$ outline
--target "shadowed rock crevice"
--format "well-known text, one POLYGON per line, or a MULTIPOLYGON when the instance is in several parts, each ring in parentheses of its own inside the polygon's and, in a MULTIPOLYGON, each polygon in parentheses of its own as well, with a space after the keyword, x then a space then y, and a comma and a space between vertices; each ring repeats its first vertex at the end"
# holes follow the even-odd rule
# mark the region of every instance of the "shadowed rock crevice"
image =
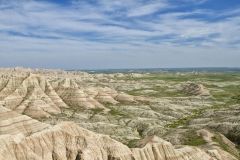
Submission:
POLYGON ((81 152, 78 152, 76 157, 75 160, 83 160, 81 157, 81 152))

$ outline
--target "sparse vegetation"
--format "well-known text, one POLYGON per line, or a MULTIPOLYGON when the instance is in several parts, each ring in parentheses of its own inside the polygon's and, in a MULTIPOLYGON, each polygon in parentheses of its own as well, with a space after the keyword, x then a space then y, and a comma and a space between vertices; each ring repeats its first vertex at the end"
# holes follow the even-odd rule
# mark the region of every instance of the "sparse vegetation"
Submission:
POLYGON ((206 108, 199 108, 201 109, 196 109, 191 112, 193 113, 189 115, 179 119, 171 123, 166 125, 166 127, 172 128, 176 128, 181 126, 182 127, 186 127, 186 126, 189 122, 191 120, 201 115, 202 113, 206 108))
POLYGON ((140 95, 144 96, 155 97, 159 98, 162 97, 184 97, 188 96, 188 95, 178 90, 171 90, 168 88, 166 87, 156 86, 152 88, 142 89, 137 89, 129 91, 128 90, 128 94, 134 95, 136 96, 140 95), (145 90, 152 90, 152 92, 148 93, 144 93, 145 90))
POLYGON ((90 110, 93 111, 94 116, 96 114, 102 113, 101 112, 105 109, 102 108, 95 108, 90 110))
POLYGON ((196 134, 198 133, 194 132, 196 131, 190 130, 187 132, 186 133, 184 137, 184 141, 183 143, 184 145, 197 146, 206 144, 206 141, 200 136, 196 134))
POLYGON ((110 108, 111 110, 108 112, 113 116, 119 116, 124 117, 128 117, 130 116, 126 113, 116 108, 112 108, 114 107, 110 108))
POLYGON ((137 147, 137 141, 138 143, 139 139, 132 139, 134 140, 130 140, 127 145, 129 148, 133 148, 137 147))

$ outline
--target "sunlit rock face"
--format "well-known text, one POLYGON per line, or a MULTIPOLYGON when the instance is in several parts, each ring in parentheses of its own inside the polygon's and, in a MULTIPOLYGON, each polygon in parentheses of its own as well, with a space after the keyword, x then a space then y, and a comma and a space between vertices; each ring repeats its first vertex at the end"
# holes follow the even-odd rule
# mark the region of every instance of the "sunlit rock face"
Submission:
POLYGON ((57 114, 61 113, 60 107, 66 107, 66 105, 56 93, 52 88, 48 81, 45 78, 38 75, 32 74, 30 72, 30 74, 23 77, 12 77, 7 79, 8 82, 3 86, 2 85, 2 90, 0 91, 0 95, 2 103, 4 106, 10 109, 30 116, 34 118, 48 117, 52 114, 57 114))
POLYGON ((38 132, 42 130, 50 127, 50 125, 43 123, 40 122, 29 117, 25 115, 20 114, 16 112, 1 106, 0 107, 0 135, 6 135, 4 134, 14 135, 19 134, 28 135, 38 132))
POLYGON ((0 151, 0 159, 26 160, 31 159, 36 159, 51 160, 62 159, 73 160, 77 159, 90 160, 104 160, 115 159, 130 160, 134 159, 141 160, 156 160, 160 159, 165 160, 169 160, 173 159, 180 160, 190 159, 195 160, 209 160, 214 158, 209 155, 201 149, 192 147, 183 147, 176 149, 170 143, 163 140, 157 137, 155 137, 146 140, 144 146, 141 148, 136 148, 130 149, 126 146, 114 140, 107 136, 96 134, 90 131, 84 129, 73 123, 62 123, 48 129, 42 130, 41 132, 32 134, 32 135, 25 137, 21 135, 6 135, 0 136, 0 142, 1 146, 0 151))

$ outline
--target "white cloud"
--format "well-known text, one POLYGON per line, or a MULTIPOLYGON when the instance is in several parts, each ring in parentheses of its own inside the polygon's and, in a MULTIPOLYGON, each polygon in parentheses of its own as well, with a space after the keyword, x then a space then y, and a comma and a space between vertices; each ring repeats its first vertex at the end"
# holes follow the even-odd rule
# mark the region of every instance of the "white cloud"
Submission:
MULTIPOLYGON (((76 1, 73 6, 61 6, 53 3, 31 0, 33 1, 18 1, 17 5, 13 3, 10 5, 0 5, 0 23, 0 59, 7 59, 13 55, 19 54, 29 56, 29 58, 41 53, 47 57, 53 57, 59 54, 59 58, 64 59, 66 53, 76 58, 86 57, 91 58, 96 57, 95 61, 102 56, 106 58, 114 55, 120 59, 124 59, 124 57, 133 56, 140 62, 150 65, 152 59, 154 66, 158 65, 154 60, 162 57, 167 59, 176 54, 185 55, 194 54, 192 55, 202 54, 206 52, 208 56, 215 55, 221 52, 222 56, 230 54, 235 59, 240 58, 238 55, 240 47, 240 23, 239 25, 240 17, 238 9, 225 11, 221 16, 225 16, 224 18, 214 21, 210 21, 207 19, 200 19, 195 15, 203 15, 212 18, 220 16, 216 11, 199 9, 191 11, 171 12, 156 14, 159 11, 170 7, 173 8, 178 6, 169 6, 168 2, 162 0, 154 2, 152 1, 147 4, 143 2, 132 0, 122 2, 119 0, 113 1, 103 0, 99 1, 100 7, 89 4, 87 1, 76 1), (113 9, 126 11, 126 13, 117 14, 113 9), (152 19, 143 16, 152 14, 152 19), (146 58, 149 54, 150 58, 146 58), (138 58, 137 54, 141 55, 138 58), (170 54, 168 58, 167 54, 170 54)), ((213 64, 225 63, 219 60, 219 62, 213 62, 213 64)), ((230 56, 228 65, 230 65, 230 56)), ((181 57, 178 58, 182 61, 181 57)))
MULTIPOLYGON (((209 14, 212 16, 213 12, 207 12, 204 10, 197 10, 189 12, 174 12, 157 15, 154 18, 147 21, 146 20, 138 19, 137 16, 151 14, 161 7, 166 6, 166 3, 162 1, 145 5, 141 3, 136 4, 138 7, 134 10, 130 7, 129 12, 131 16, 136 16, 134 19, 134 24, 131 20, 125 21, 120 21, 114 18, 114 15, 103 14, 102 8, 98 10, 94 9, 87 4, 84 10, 58 6, 51 3, 34 1, 28 1, 28 3, 20 3, 12 8, 6 9, 0 11, 0 28, 2 32, 20 33, 13 36, 20 36, 21 34, 25 36, 32 36, 44 38, 52 37, 64 39, 84 40, 84 39, 88 41, 91 37, 87 37, 87 33, 93 33, 89 36, 99 36, 94 38, 99 38, 103 40, 121 43, 151 43, 149 42, 144 42, 150 38, 172 35, 171 39, 162 39, 162 42, 166 43, 166 42, 175 44, 179 42, 180 46, 182 41, 194 38, 199 38, 206 39, 201 42, 192 42, 193 45, 207 44, 207 40, 212 45, 225 45, 234 44, 235 41, 239 41, 238 35, 239 31, 239 16, 231 17, 220 21, 212 22, 205 20, 190 18, 185 18, 183 17, 199 14, 209 14), (87 6, 92 11, 88 12, 87 6)), ((103 0, 101 4, 105 6, 105 8, 110 8, 113 6, 122 6, 126 7, 126 4, 119 3, 120 1, 113 3, 103 0)), ((226 15, 238 12, 236 11, 231 11, 225 13, 226 15)), ((133 0, 128 3, 134 4, 133 0)), ((82 4, 81 8, 84 8, 84 4, 82 4)), ((12 34, 8 36, 11 38, 12 34)))
POLYGON ((128 16, 130 17, 134 17, 147 15, 152 14, 162 9, 165 9, 169 7, 169 5, 165 2, 161 2, 162 1, 158 2, 152 3, 149 4, 140 6, 136 8, 133 8, 129 11, 128 16))

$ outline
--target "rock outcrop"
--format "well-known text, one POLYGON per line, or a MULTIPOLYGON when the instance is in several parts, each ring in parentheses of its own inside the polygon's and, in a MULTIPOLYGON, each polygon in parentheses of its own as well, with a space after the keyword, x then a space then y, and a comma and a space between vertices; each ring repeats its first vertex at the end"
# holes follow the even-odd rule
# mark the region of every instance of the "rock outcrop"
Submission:
POLYGON ((102 108, 103 110, 104 106, 97 101, 91 97, 89 96, 80 89, 77 83, 73 80, 67 78, 60 82, 56 88, 55 89, 59 95, 63 100, 66 103, 71 107, 89 109, 102 108))
POLYGON ((205 129, 200 129, 202 130, 197 131, 198 134, 203 137, 203 138, 207 143, 208 147, 208 151, 207 152, 213 157, 215 157, 219 159, 233 160, 237 160, 238 157, 239 159, 239 154, 237 149, 236 148, 235 144, 234 144, 224 136, 221 134, 220 133, 216 134, 212 133, 209 131, 205 129), (225 151, 223 148, 220 148, 224 146, 225 151))
MULTIPOLYGON (((49 117, 53 114, 57 114, 61 113, 60 107, 67 107, 66 105, 57 94, 53 89, 50 84, 44 77, 33 74, 31 74, 31 73, 24 77, 20 76, 13 77, 9 77, 4 81, 8 81, 3 85, 2 86, 0 92, 0 100, 2 104, 3 105, 7 108, 14 110, 20 113, 23 113, 32 117, 35 118, 49 117)), ((7 78, 2 78, 2 79, 6 79, 7 78)))
POLYGON ((182 146, 178 146, 178 148, 174 148, 174 146, 170 143, 161 139, 161 138, 155 136, 151 136, 144 139, 140 141, 138 145, 142 147, 143 148, 136 148, 132 149, 133 155, 134 155, 136 160, 173 160, 171 159, 182 160, 188 159, 195 160, 212 160, 213 158, 207 154, 202 150, 196 147, 182 146))
POLYGON ((205 87, 201 84, 194 83, 190 82, 192 83, 188 83, 184 85, 183 86, 182 88, 183 92, 184 92, 191 95, 198 95, 205 96, 209 96, 210 94, 206 87, 205 87))
POLYGON ((143 148, 138 148, 130 149, 126 146, 104 135, 100 135, 84 129, 73 123, 69 122, 64 122, 53 127, 31 135, 27 137, 25 137, 18 135, 6 135, 0 136, 0 160, 10 159, 13 160, 52 160, 101 160, 173 160, 213 160, 215 159, 199 148, 193 147, 183 147, 175 149, 170 143, 155 137, 154 140, 148 140, 143 148))
POLYGON ((0 106, 0 135, 7 134, 13 135, 18 134, 30 135, 30 134, 38 132, 42 130, 50 127, 50 125, 43 123, 40 122, 29 117, 28 116, 19 114, 14 111, 11 111, 11 110, 0 106))

